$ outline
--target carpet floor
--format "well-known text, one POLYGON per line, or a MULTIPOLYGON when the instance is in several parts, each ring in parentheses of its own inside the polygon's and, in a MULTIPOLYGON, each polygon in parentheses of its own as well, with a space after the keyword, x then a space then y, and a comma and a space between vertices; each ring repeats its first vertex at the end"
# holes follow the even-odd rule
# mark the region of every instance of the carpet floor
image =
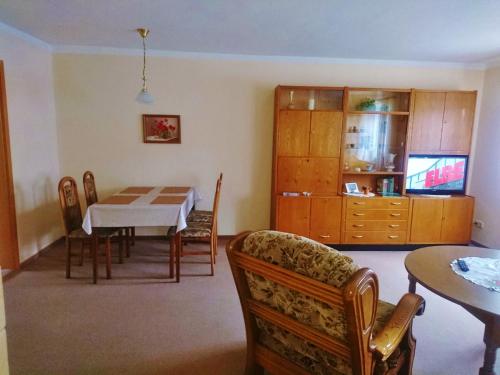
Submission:
MULTIPOLYGON (((181 271, 182 277, 179 285, 167 278, 167 242, 139 240, 132 249, 132 256, 121 265, 113 263, 113 280, 100 279, 98 286, 90 283, 90 260, 82 267, 72 267, 73 277, 70 281, 64 278, 63 244, 43 254, 19 274, 4 283, 9 355, 11 375, 104 375, 209 374, 232 375, 243 374, 246 346, 243 320, 235 287, 222 244, 217 259, 216 276, 210 277, 206 256, 183 257, 181 271)), ((483 325, 463 309, 417 286, 417 291, 428 301, 425 315, 416 318, 414 332, 418 342, 413 375, 476 375, 482 363, 484 348, 482 341, 483 325)), ((407 276, 403 264, 407 252, 384 252, 348 251, 358 264, 371 267, 379 276, 381 298, 393 303, 408 289, 407 276)), ((190 245, 186 249, 202 249, 205 245, 190 245)), ((104 277, 104 268, 100 268, 100 276, 104 277)))

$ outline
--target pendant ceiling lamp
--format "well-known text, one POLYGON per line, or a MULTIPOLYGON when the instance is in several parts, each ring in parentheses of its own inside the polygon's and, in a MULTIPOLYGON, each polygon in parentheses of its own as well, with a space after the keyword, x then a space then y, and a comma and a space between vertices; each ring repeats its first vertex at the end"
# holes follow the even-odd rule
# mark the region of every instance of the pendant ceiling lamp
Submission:
POLYGON ((143 83, 142 88, 136 97, 136 101, 143 103, 149 104, 154 102, 154 98, 152 96, 148 91, 146 85, 146 39, 149 33, 149 29, 145 28, 139 28, 135 30, 139 33, 139 34, 142 39, 143 47, 143 62, 142 79, 143 83))

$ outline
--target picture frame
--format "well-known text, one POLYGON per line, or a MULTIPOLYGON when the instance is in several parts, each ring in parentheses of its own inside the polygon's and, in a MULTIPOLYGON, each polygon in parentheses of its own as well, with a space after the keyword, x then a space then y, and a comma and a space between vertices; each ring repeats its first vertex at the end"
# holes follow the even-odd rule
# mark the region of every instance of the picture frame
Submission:
POLYGON ((177 144, 181 144, 181 122, 180 115, 145 114, 142 115, 143 127, 143 143, 154 143, 177 144))
POLYGON ((350 183, 345 183, 346 191, 348 193, 360 193, 357 183, 353 182, 348 182, 350 183))

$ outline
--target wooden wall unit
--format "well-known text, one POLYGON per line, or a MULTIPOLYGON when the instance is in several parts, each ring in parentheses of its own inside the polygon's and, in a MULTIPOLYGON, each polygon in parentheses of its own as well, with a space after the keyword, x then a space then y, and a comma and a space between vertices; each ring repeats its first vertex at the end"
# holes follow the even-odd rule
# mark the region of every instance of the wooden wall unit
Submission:
POLYGON ((444 154, 469 155, 476 98, 476 92, 440 91, 400 89, 382 89, 292 86, 277 86, 275 98, 275 114, 271 228, 298 234, 329 244, 403 244, 466 243, 470 241, 474 199, 465 195, 448 198, 412 196, 405 196, 406 165, 409 154, 444 154), (361 198, 342 196, 345 182, 356 182, 360 188, 364 185, 376 189, 376 180, 380 178, 394 178, 396 196, 361 198), (393 169, 386 167, 389 153, 397 154, 393 169))

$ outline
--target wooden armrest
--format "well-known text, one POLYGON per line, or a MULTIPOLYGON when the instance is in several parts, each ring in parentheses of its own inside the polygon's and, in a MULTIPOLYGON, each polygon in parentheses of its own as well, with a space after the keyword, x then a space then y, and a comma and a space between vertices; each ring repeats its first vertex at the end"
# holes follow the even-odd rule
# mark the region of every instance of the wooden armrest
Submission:
POLYGON ((371 348, 380 360, 385 361, 393 352, 398 346, 410 326, 415 315, 422 315, 425 308, 425 300, 419 295, 411 293, 407 293, 401 298, 388 322, 384 327, 371 342, 371 348))

